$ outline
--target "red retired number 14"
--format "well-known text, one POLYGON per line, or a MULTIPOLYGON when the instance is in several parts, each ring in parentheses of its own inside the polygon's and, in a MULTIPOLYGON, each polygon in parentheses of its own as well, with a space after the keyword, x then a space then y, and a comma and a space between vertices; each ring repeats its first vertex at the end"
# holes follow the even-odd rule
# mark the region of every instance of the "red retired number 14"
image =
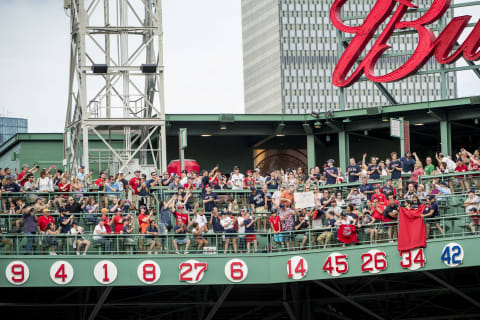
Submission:
POLYGON ((470 14, 453 18, 437 38, 427 26, 440 19, 450 7, 451 0, 434 0, 428 10, 420 17, 412 21, 402 20, 408 8, 418 8, 411 0, 377 0, 370 12, 361 25, 357 26, 346 25, 341 18, 341 9, 348 0, 335 0, 330 10, 330 19, 336 28, 346 33, 354 34, 353 38, 339 60, 333 72, 332 81, 336 87, 348 87, 357 81, 364 73, 367 78, 375 82, 389 82, 403 79, 417 72, 433 55, 439 64, 449 64, 454 62, 462 56, 467 60, 471 61, 480 60, 480 26, 478 22, 460 47, 451 53, 459 38, 471 19, 470 14), (412 55, 403 65, 387 74, 383 75, 374 75, 375 65, 384 52, 391 48, 387 43, 395 30, 412 29, 418 34, 418 44, 412 55), (365 57, 352 72, 351 69, 379 28, 385 22, 385 28, 380 34, 370 50, 366 53, 365 57))

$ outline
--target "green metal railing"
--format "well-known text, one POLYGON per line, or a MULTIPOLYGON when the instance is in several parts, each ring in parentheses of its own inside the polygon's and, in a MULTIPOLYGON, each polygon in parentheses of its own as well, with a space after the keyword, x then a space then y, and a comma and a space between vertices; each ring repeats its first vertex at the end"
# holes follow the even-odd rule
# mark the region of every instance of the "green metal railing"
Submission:
MULTIPOLYGON (((189 245, 187 249, 185 241, 180 241, 179 247, 180 253, 188 252, 194 254, 236 254, 247 253, 247 244, 248 238, 255 236, 257 241, 257 248, 255 252, 253 240, 250 247, 250 254, 261 254, 291 250, 312 250, 330 247, 343 247, 343 243, 338 241, 336 233, 337 227, 307 229, 296 231, 285 231, 276 234, 272 232, 244 234, 207 233, 197 237, 191 234, 181 236, 171 233, 158 235, 151 239, 146 234, 112 234, 100 236, 102 240, 97 240, 91 232, 87 232, 83 235, 83 239, 89 241, 88 255, 108 254, 145 254, 149 253, 172 254, 176 252, 174 242, 179 239, 189 239, 189 245), (197 243, 207 240, 207 243, 200 250, 197 243), (149 249, 153 240, 155 248, 149 249), (228 240, 228 249, 224 246, 228 240), (236 242, 236 250, 232 244, 236 242)), ((4 240, 0 251, 0 255, 10 254, 19 255, 27 254, 46 255, 52 252, 64 255, 75 255, 77 251, 73 245, 76 239, 74 235, 66 234, 52 235, 49 239, 46 235, 2 234, 4 240), (30 252, 26 252, 27 245, 30 240, 33 248, 30 252), (12 245, 11 252, 7 252, 9 241, 12 245)), ((450 238, 470 236, 479 237, 470 229, 471 217, 467 213, 447 215, 432 219, 424 219, 430 226, 429 238, 450 238), (443 235, 437 227, 437 222, 443 228, 443 235)), ((396 240, 397 222, 377 223, 357 227, 358 245, 375 245, 381 243, 389 243, 396 240), (375 230, 375 236, 371 242, 369 230, 375 230), (388 232, 391 227, 391 233, 388 232)), ((80 252, 84 252, 82 247, 80 252)))

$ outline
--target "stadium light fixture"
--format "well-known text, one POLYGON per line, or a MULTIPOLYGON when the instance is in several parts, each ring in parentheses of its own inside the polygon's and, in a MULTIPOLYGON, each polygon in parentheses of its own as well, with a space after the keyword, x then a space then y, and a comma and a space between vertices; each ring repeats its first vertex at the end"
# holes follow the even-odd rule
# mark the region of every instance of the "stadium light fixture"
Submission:
POLYGON ((315 121, 314 124, 314 128, 319 129, 322 127, 322 123, 319 121, 315 121))
POLYGON ((382 116, 382 122, 389 122, 389 118, 386 116, 382 116))
POLYGON ((211 137, 211 134, 201 134, 201 137, 211 137))
POLYGON ((91 67, 92 72, 95 74, 106 74, 108 70, 108 68, 107 64, 93 64, 91 67))
POLYGON ((225 124, 221 124, 220 126, 220 130, 227 130, 227 125, 225 124))
POLYGON ((147 74, 151 74, 156 73, 157 69, 157 65, 155 64, 142 64, 140 68, 142 72, 143 73, 147 74))

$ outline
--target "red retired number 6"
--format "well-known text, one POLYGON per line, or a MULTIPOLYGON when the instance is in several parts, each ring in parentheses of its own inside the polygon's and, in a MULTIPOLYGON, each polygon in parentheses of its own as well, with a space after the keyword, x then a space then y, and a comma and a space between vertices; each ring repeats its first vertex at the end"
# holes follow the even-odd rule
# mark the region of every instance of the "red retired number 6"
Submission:
POLYGON ((246 279, 246 278, 248 274, 248 269, 247 265, 243 260, 239 259, 231 259, 226 263, 225 268, 225 275, 228 280, 232 282, 240 282, 246 279))

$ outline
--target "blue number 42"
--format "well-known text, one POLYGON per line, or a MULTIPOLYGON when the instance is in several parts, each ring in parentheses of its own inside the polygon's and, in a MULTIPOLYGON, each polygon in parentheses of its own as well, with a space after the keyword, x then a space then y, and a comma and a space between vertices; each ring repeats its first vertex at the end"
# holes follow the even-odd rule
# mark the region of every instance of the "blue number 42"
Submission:
POLYGON ((440 260, 448 262, 446 263, 448 264, 460 264, 462 261, 458 259, 459 254, 460 256, 461 250, 460 246, 456 245, 451 248, 451 252, 450 253, 450 248, 449 246, 445 247, 440 260))

